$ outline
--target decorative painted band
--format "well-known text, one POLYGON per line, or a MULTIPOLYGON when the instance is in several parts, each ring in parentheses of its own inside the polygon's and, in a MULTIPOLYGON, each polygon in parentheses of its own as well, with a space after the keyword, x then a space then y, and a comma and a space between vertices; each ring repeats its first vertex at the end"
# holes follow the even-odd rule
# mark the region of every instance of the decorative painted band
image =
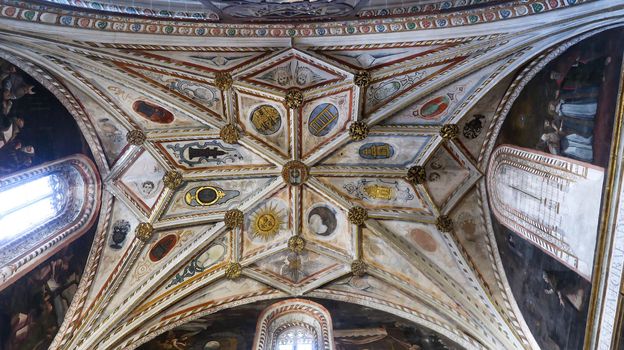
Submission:
POLYGON ((414 16, 339 22, 296 24, 289 25, 283 24, 233 24, 173 21, 166 20, 158 21, 140 18, 96 14, 64 10, 12 0, 0 0, 0 17, 45 24, 122 33, 136 33, 189 36, 238 37, 307 37, 338 36, 413 31, 440 28, 456 27, 521 17, 568 7, 592 1, 593 0, 522 0, 510 1, 500 5, 454 12, 414 16))

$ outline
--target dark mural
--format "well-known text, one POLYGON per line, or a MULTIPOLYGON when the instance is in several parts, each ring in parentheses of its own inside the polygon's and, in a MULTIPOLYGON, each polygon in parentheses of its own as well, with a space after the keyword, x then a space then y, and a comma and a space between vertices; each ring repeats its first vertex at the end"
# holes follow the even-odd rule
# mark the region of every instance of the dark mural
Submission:
MULTIPOLYGON (((0 60, 0 84, 2 100, 2 107, 0 111, 0 178, 16 172, 73 154, 86 154, 92 158, 87 145, 73 118, 55 96, 22 71, 7 62, 0 60)), ((89 231, 17 281, 0 292, 0 350, 46 350, 60 327, 78 286, 93 239, 95 228, 91 228, 89 231)))
MULTIPOLYGON (((529 82, 514 104, 502 128, 497 144, 512 144, 595 165, 605 169, 608 165, 623 48, 621 29, 604 32, 571 47, 560 56, 551 62, 529 82)), ((531 331, 542 349, 582 349, 591 287, 591 283, 515 233, 501 224, 492 216, 495 235, 507 277, 518 305, 531 331)), ((596 235, 595 231, 586 233, 596 235)))
POLYGON ((79 282, 85 266, 95 230, 95 226, 69 246, 59 252, 0 293, 0 350, 43 350, 48 348, 61 325, 65 315, 77 290, 79 282))
MULTIPOLYGON (((459 349, 455 344, 418 325, 390 314, 358 305, 327 300, 311 299, 327 308, 333 320, 334 338, 337 350, 426 350, 459 349)), ((261 302, 237 307, 213 314, 174 329, 139 347, 140 350, 248 350, 252 348, 257 321, 262 311, 277 300, 261 302)))
POLYGON ((502 144, 506 143, 538 150, 597 165, 603 168, 607 168, 613 128, 613 119, 616 103, 622 50, 624 46, 621 40, 624 31, 618 29, 602 33, 573 46, 539 72, 524 89, 514 104, 502 128, 498 143, 502 144))
POLYGON ((0 113, 0 176, 4 176, 23 169, 76 153, 91 154, 73 118, 56 97, 26 74, 6 61, 0 60, 0 86, 2 90, 2 109, 0 113))

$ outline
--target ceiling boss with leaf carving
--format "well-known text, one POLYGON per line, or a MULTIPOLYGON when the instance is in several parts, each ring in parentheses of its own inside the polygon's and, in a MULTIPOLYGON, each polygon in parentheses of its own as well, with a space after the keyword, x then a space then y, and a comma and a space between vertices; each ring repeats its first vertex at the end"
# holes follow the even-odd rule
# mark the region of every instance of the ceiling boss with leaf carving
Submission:
MULTIPOLYGON (((214 313, 264 301, 294 297, 346 302, 389 312, 440 335, 455 347, 470 349, 535 349, 540 348, 516 303, 503 268, 486 194, 488 164, 502 123, 529 72, 581 40, 622 25, 624 11, 615 2, 507 1, 489 8, 472 1, 420 2, 411 7, 410 17, 373 18, 383 10, 364 0, 316 1, 202 1, 196 6, 207 14, 185 23, 188 13, 128 13, 141 8, 139 2, 130 8, 102 1, 97 9, 88 1, 41 1, 42 5, 0 0, 0 24, 9 23, 0 32, 0 56, 64 94, 65 99, 89 119, 86 127, 101 150, 96 156, 104 190, 99 225, 81 283, 51 349, 133 349, 182 325, 214 313), (284 18, 308 21, 317 15, 362 20, 339 23, 282 22, 284 18), (89 6, 98 13, 78 11, 89 6), (256 18, 275 23, 255 24, 256 18), (65 7, 47 8, 58 2, 65 7)), ((347 343, 350 336, 334 325, 332 334, 347 343)), ((394 12, 402 6, 397 2, 389 2, 394 12)))

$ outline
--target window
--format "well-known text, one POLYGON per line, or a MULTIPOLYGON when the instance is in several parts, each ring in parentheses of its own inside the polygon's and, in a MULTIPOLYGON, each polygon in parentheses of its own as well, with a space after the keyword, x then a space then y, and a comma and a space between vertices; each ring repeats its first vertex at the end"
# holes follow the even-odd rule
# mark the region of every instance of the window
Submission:
POLYGON ((10 239, 25 233, 34 228, 52 220, 61 213, 66 203, 66 196, 64 195, 66 186, 65 182, 56 174, 50 174, 18 185, 4 190, 0 190, 0 228, 0 240, 10 239))
POLYGON ((328 311, 321 305, 305 299, 289 299, 272 304, 262 312, 258 320, 253 349, 258 350, 335 350, 333 331, 331 317, 328 311))
POLYGON ((277 350, 316 350, 315 341, 316 343, 316 337, 308 330, 302 327, 291 327, 283 332, 278 338, 277 345, 277 350))
POLYGON ((85 232, 96 222, 101 196, 101 184, 97 170, 91 160, 82 155, 73 155, 0 178, 0 291, 40 262, 48 258, 59 248, 85 232))

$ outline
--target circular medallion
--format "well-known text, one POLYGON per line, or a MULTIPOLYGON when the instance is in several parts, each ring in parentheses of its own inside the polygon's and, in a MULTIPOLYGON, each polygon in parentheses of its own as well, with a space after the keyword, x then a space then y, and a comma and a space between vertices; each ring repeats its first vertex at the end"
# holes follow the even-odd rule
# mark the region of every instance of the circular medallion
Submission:
POLYGON ((274 205, 270 205, 262 208, 253 214, 252 219, 252 225, 251 230, 254 237, 259 237, 265 240, 267 240, 278 234, 285 221, 283 213, 274 205))
POLYGON ((253 110, 250 117, 250 120, 256 131, 264 135, 271 135, 276 133, 280 129, 282 122, 281 117, 277 109, 269 105, 262 105, 253 110))
POLYGON ((308 129, 311 134, 318 137, 327 135, 336 125, 338 121, 339 115, 337 107, 330 103, 322 103, 314 108, 309 117, 308 122, 308 129))
POLYGON ((450 99, 446 96, 439 96, 425 103, 420 109, 420 114, 422 118, 427 119, 433 119, 437 117, 445 111, 448 107, 450 103, 450 99))
POLYGON ((299 161, 288 161, 284 166, 282 170, 282 176, 285 182, 290 185, 294 186, 298 186, 302 184, 307 180, 308 176, 308 167, 303 163, 299 161))
POLYGON ((313 208, 309 212, 307 217, 308 225, 311 231, 318 235, 323 236, 328 236, 334 233, 337 227, 337 222, 336 215, 335 211, 328 207, 324 205, 320 205, 313 208))

